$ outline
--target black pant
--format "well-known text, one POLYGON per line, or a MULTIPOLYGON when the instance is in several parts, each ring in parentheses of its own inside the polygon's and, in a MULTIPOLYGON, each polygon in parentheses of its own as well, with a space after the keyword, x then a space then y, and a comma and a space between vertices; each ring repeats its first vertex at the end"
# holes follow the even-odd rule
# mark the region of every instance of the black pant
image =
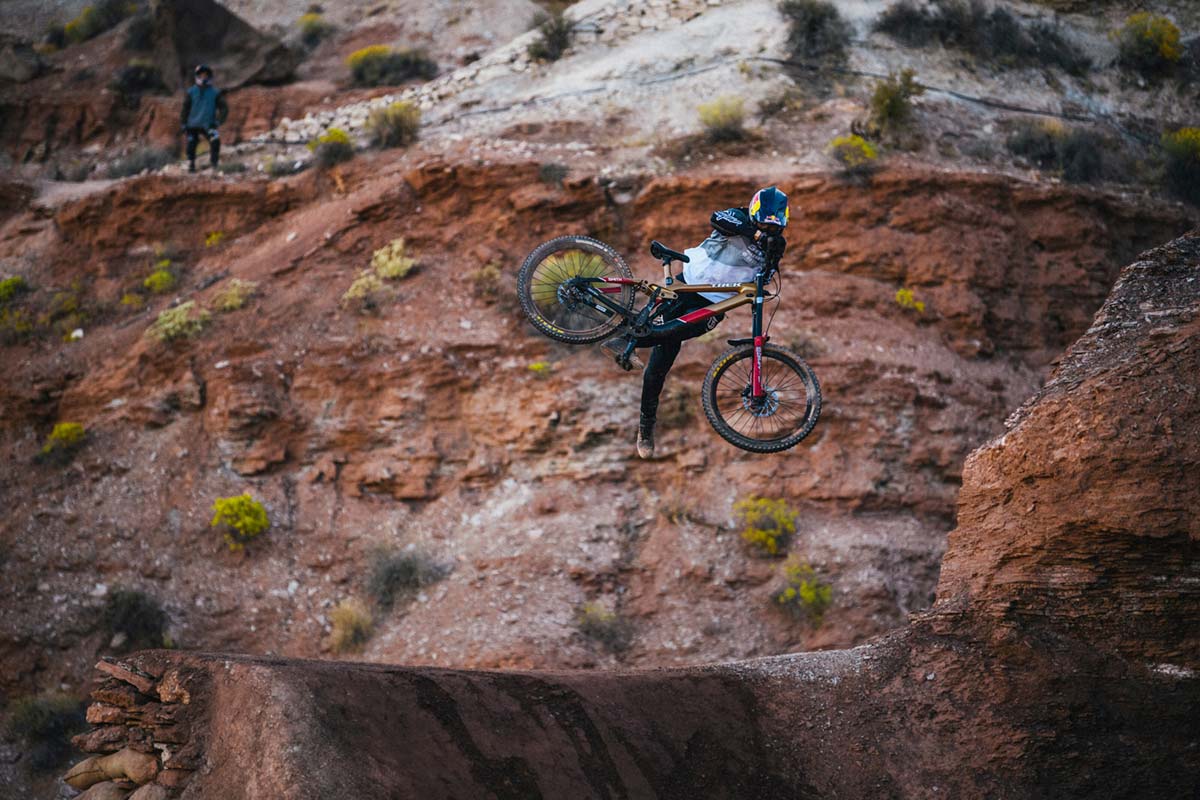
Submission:
MULTIPOLYGON (((637 347, 653 347, 644 373, 640 412, 642 424, 653 424, 656 420, 660 397, 667 375, 680 351, 682 341, 703 335, 723 319, 723 314, 685 325, 678 331, 668 334, 650 335, 636 339, 637 347)), ((666 305, 662 312, 663 320, 671 320, 713 303, 698 293, 681 293, 677 300, 666 305)), ((682 282, 682 276, 677 276, 677 280, 682 282)), ((658 317, 654 314, 652 321, 658 317)))
POLYGON ((203 135, 209 143, 210 149, 210 161, 213 168, 218 167, 220 146, 219 131, 215 128, 208 129, 198 128, 186 128, 186 152, 188 161, 194 164, 199 137, 203 135))

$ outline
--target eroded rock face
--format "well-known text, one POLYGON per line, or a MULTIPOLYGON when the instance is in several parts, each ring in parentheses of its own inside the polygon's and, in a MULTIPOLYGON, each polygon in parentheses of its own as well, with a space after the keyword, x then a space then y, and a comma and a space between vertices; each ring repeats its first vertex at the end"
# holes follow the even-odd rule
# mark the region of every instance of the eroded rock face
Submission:
MULTIPOLYGON (((157 781, 187 782, 188 797, 330 796, 499 797, 931 797, 980 797, 1187 797, 1200 771, 1196 621, 1200 616, 1196 458, 1200 440, 1200 234, 1152 251, 1126 269, 1088 332, 1073 346, 1048 385, 1015 415, 1009 431, 971 457, 935 607, 901 631, 851 650, 794 655, 707 667, 634 673, 487 673, 149 652, 132 657, 132 674, 152 677, 163 700, 174 699, 189 758, 212 768, 189 775, 166 768, 157 781)), ((143 716, 125 731, 153 746, 164 727, 143 716)))

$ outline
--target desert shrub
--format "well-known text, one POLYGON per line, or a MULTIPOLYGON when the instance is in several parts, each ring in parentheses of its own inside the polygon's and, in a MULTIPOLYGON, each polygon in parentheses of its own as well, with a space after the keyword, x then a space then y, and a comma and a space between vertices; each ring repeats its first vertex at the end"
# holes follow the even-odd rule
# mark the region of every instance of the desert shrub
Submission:
POLYGON ((608 610, 599 603, 586 603, 577 610, 575 620, 577 628, 583 635, 598 642, 612 652, 621 652, 629 647, 632 637, 632 629, 629 623, 614 612, 608 610))
POLYGON ((383 290, 383 281, 371 270, 363 270, 343 295, 341 301, 343 307, 352 308, 362 311, 374 308, 376 304, 376 295, 383 290))
POLYGON ((148 335, 164 343, 193 337, 201 332, 207 324, 210 318, 209 311, 196 306, 195 301, 187 301, 177 306, 162 311, 147 331, 148 335))
POLYGON ((527 365, 527 369, 537 377, 548 377, 553 371, 553 365, 546 361, 535 361, 527 365))
POLYGON ((145 13, 139 13, 131 20, 126 30, 123 46, 126 51, 135 52, 145 52, 153 49, 153 40, 154 28, 152 16, 145 13))
POLYGON ((175 161, 175 154, 167 149, 150 146, 142 146, 135 149, 110 165, 107 171, 108 177, 113 179, 127 177, 139 174, 146 171, 155 171, 175 161))
POLYGON ((552 62, 561 58, 570 47, 573 36, 573 25, 564 17, 563 12, 559 11, 550 15, 542 14, 535 18, 534 25, 538 31, 538 36, 527 48, 528 55, 537 61, 552 62))
POLYGON ((416 260, 406 255, 406 246, 403 238, 398 238, 374 252, 370 263, 371 267, 379 278, 387 280, 398 280, 407 276, 416 264, 416 260))
POLYGON ((873 144, 857 134, 835 137, 830 143, 828 150, 847 172, 856 174, 868 171, 876 164, 878 157, 878 150, 873 144))
POLYGON ((167 260, 168 267, 161 267, 157 269, 144 279, 142 286, 152 294, 161 294, 169 291, 176 286, 176 279, 173 273, 168 269, 170 262, 167 260))
POLYGON ((399 101, 382 108, 375 109, 369 115, 366 122, 366 128, 374 145, 384 148, 406 146, 416 141, 419 133, 421 117, 420 108, 413 102, 399 101))
POLYGON ((356 51, 349 56, 346 62, 351 72, 353 83, 357 86, 369 87, 385 85, 398 85, 414 78, 418 78, 428 80, 436 76, 438 71, 436 63, 427 57, 423 51, 412 49, 395 50, 383 45, 374 45, 356 51))
POLYGON ((367 587, 369 595, 381 610, 390 611, 396 603, 415 595, 418 590, 442 580, 448 573, 448 569, 421 553, 381 551, 375 556, 367 587))
POLYGON ((152 93, 166 93, 166 88, 158 68, 151 62, 139 59, 135 59, 119 70, 110 83, 110 87, 120 96, 125 104, 130 107, 137 107, 143 94, 152 93))
POLYGON ((786 46, 789 60, 804 61, 843 58, 851 37, 852 27, 841 16, 834 4, 825 0, 785 0, 779 4, 779 10, 788 23, 789 31, 786 46))
POLYGON ((44 443, 38 454, 38 460, 61 465, 68 463, 86 443, 87 435, 83 425, 75 422, 62 422, 56 424, 44 443))
POLYGON ((224 242, 226 235, 224 231, 217 230, 206 233, 204 245, 207 248, 214 248, 219 246, 224 242))
POLYGON ((471 284, 472 292, 475 296, 488 300, 495 300, 501 290, 502 274, 499 262, 491 261, 470 272, 467 277, 471 284))
POLYGON ((1056 119, 1020 124, 1007 139, 1008 149, 1014 154, 1022 157, 1040 169, 1060 171, 1065 180, 1076 183, 1090 182, 1101 179, 1109 171, 1104 153, 1111 146, 1100 134, 1084 129, 1069 129, 1056 119))
POLYGON ((218 167, 218 171, 222 174, 229 175, 242 174, 248 171, 247 165, 242 162, 223 162, 218 167))
POLYGON ((64 694, 53 693, 21 698, 10 704, 6 733, 8 737, 20 741, 29 760, 30 769, 38 772, 52 770, 61 765, 71 753, 70 737, 86 728, 84 701, 64 694))
POLYGON ((72 43, 79 43, 95 37, 114 27, 136 9, 136 5, 124 0, 102 0, 95 5, 85 6, 78 16, 64 26, 64 39, 72 43))
POLYGON ((1165 178, 1168 188, 1179 197, 1193 204, 1200 205, 1200 128, 1184 128, 1164 136, 1162 142, 1165 155, 1165 178))
POLYGON ((539 165, 538 174, 539 181, 547 185, 557 187, 561 187, 569 172, 569 168, 563 164, 555 162, 546 162, 539 165))
POLYGON ((348 134, 340 128, 331 128, 325 133, 312 140, 307 144, 307 148, 314 153, 316 163, 323 168, 328 168, 350 160, 354 157, 354 145, 348 134))
POLYGON ((47 28, 42 41, 43 52, 52 53, 62 49, 67 44, 67 40, 64 25, 57 23, 53 23, 47 28))
POLYGON ((252 498, 248 492, 243 494, 217 499, 212 506, 214 514, 209 526, 220 528, 230 551, 238 551, 269 528, 270 524, 269 516, 263 504, 252 498))
POLYGON ((355 652, 361 650, 370 637, 374 622, 371 613, 361 601, 355 598, 349 598, 339 603, 329 614, 329 619, 332 626, 330 641, 331 648, 337 653, 355 652))
POLYGON ((734 503, 733 508, 738 517, 742 538, 763 553, 772 556, 780 554, 794 535, 798 513, 790 508, 785 500, 752 497, 734 503))
POLYGON ((784 585, 772 595, 773 601, 780 607, 797 616, 803 617, 816 627, 820 625, 832 599, 832 586, 820 579, 811 565, 793 556, 788 559, 783 566, 784 585))
POLYGON ((872 126, 885 135, 894 134, 908 126, 912 119, 913 111, 912 98, 924 94, 924 87, 917 83, 914 70, 906 68, 898 74, 890 73, 888 78, 877 83, 870 100, 870 118, 872 126))
POLYGON ((6 304, 19 295, 29 290, 28 284, 22 276, 11 276, 0 281, 0 304, 6 304))
POLYGON ((925 313, 925 303, 915 297, 913 290, 909 288, 899 288, 895 294, 895 301, 900 308, 913 311, 919 314, 925 313))
POLYGON ((142 295, 135 292, 128 292, 123 294, 119 301, 122 306, 136 310, 141 309, 145 304, 145 299, 142 295))
POLYGON ((1007 66, 1022 66, 1032 62, 1060 67, 1074 74, 1083 74, 1090 66, 1090 62, 1082 51, 1063 37, 1055 26, 1039 21, 1023 26, 1009 10, 999 6, 990 8, 978 0, 935 0, 929 5, 918 5, 912 0, 902 0, 884 11, 876 21, 875 28, 910 46, 923 47, 935 43, 967 52, 985 60, 1007 66))
POLYGON ((744 127, 745 113, 743 101, 738 97, 725 96, 708 103, 700 105, 698 109, 699 117, 708 139, 713 142, 741 140, 747 135, 744 127))
POLYGON ((11 344, 24 340, 31 335, 35 327, 33 320, 25 310, 17 308, 6 308, 0 307, 0 343, 11 344))
POLYGON ((1118 46, 1119 64, 1147 76, 1156 76, 1171 70, 1182 59, 1183 49, 1180 43, 1181 35, 1180 29, 1166 17, 1146 12, 1139 12, 1128 17, 1123 26, 1111 34, 1118 46))
POLYGON ((273 178, 284 177, 300 173, 308 167, 308 163, 304 161, 300 160, 269 158, 265 164, 264 169, 269 176, 273 178))
POLYGON ((102 624, 107 633, 114 637, 114 647, 127 650, 163 647, 167 642, 166 634, 167 616, 158 601, 146 593, 136 590, 117 590, 109 595, 102 613, 102 624))
POLYGON ((226 313, 241 309, 251 297, 257 293, 258 286, 256 282, 234 278, 214 297, 213 306, 217 311, 226 313))
POLYGON ((299 17, 297 24, 299 28, 301 41, 308 47, 316 47, 332 30, 331 26, 324 20, 323 14, 319 12, 309 11, 299 17))

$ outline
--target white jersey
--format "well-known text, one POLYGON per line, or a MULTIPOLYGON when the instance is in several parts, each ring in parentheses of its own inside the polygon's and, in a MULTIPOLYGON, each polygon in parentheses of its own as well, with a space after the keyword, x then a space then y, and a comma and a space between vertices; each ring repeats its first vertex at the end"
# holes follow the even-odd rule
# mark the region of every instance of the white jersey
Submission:
MULTIPOLYGON (((710 236, 699 245, 684 251, 691 261, 683 265, 683 279, 687 284, 752 283, 758 271, 765 265, 765 257, 758 245, 744 236, 736 235, 728 236, 714 229, 710 236)), ((701 292, 701 296, 711 301, 716 302, 734 297, 734 293, 713 293, 701 292)))

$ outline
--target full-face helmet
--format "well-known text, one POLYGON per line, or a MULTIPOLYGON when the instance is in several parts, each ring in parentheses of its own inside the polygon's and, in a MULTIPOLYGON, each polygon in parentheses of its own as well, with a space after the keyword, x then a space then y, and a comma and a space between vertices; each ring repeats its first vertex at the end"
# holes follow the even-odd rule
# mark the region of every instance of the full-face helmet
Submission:
POLYGON ((787 226, 789 217, 788 197, 774 185, 758 190, 754 195, 749 206, 749 213, 752 221, 760 227, 776 226, 781 229, 787 226))

